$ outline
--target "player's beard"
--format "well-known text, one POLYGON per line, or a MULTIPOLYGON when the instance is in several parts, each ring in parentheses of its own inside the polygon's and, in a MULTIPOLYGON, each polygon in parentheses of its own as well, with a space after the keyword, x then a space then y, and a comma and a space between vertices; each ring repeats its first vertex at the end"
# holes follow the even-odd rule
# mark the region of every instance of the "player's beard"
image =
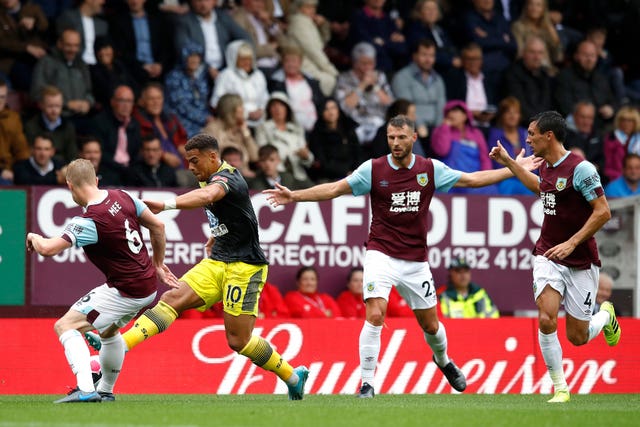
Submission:
POLYGON ((410 156, 412 151, 412 147, 410 146, 405 148, 404 148, 399 152, 394 151, 394 149, 391 150, 392 157, 398 162, 401 163, 409 156, 410 156))

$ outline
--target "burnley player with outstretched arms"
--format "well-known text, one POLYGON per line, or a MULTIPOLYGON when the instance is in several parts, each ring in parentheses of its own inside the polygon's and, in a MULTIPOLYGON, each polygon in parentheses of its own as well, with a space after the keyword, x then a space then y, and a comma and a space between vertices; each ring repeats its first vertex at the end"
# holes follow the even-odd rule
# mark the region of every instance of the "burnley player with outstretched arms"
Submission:
POLYGON ((47 238, 35 233, 28 233, 26 241, 27 249, 43 256, 53 256, 73 246, 82 247, 89 260, 106 275, 106 283, 95 288, 81 298, 55 323, 54 328, 64 349, 68 363, 76 377, 77 385, 67 396, 54 403, 64 403, 114 401, 113 388, 124 361, 125 347, 118 329, 127 324, 142 309, 154 300, 157 290, 157 280, 171 287, 178 286, 177 279, 164 264, 165 242, 164 225, 142 201, 121 190, 99 190, 94 167, 88 160, 76 159, 68 165, 66 175, 67 184, 74 201, 84 209, 84 213, 71 219, 60 237, 47 238), (96 387, 93 381, 90 363, 90 352, 81 333, 97 329, 102 339, 100 358, 102 377, 96 387), (153 254, 153 261, 149 256, 141 234, 140 224, 149 229, 153 254))
MULTIPOLYGON (((381 345, 380 339, 391 287, 395 286, 414 312, 427 343, 433 352, 433 360, 455 390, 462 391, 467 387, 463 372, 449 359, 447 352, 447 338, 444 326, 439 321, 436 310, 437 298, 432 274, 427 261, 428 250, 426 241, 429 204, 436 190, 447 191, 453 187, 479 187, 494 184, 513 175, 507 168, 467 173, 451 169, 437 160, 414 155, 411 150, 417 138, 415 123, 406 116, 400 115, 391 119, 386 129, 390 155, 366 161, 351 175, 336 182, 317 185, 308 189, 293 191, 276 183, 276 189, 264 190, 270 203, 274 206, 295 202, 329 200, 346 194, 361 195, 370 194, 372 218, 364 264, 363 291, 366 307, 366 319, 359 338, 359 351, 362 381, 358 397, 374 398, 374 376, 381 345)), ((521 153, 517 160, 527 170, 538 166, 532 157, 524 158, 521 153)))
POLYGON ((560 304, 564 303, 566 314, 566 334, 569 341, 576 346, 585 344, 603 332, 607 345, 614 346, 620 341, 621 332, 612 303, 603 302, 599 313, 592 315, 598 286, 600 261, 594 234, 610 219, 611 213, 596 169, 591 163, 564 148, 563 142, 567 133, 565 119, 556 111, 547 111, 534 116, 528 128, 527 144, 532 147, 534 156, 544 160, 540 167, 538 176, 520 167, 499 143, 490 153, 491 158, 507 167, 533 192, 541 197, 544 213, 544 217, 540 236, 534 247, 533 292, 538 310, 539 330, 538 335, 541 352, 554 386, 554 396, 547 402, 554 403, 565 403, 571 399, 562 364, 562 350, 557 334, 557 321, 560 304))

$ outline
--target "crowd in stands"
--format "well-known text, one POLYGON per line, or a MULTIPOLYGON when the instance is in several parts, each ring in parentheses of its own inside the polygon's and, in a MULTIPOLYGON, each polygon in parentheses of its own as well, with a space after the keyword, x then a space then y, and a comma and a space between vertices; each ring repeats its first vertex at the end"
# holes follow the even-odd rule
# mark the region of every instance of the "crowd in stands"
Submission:
MULTIPOLYGON (((102 186, 195 186, 183 158, 187 138, 201 132, 213 134, 233 158, 252 188, 261 190, 281 181, 298 188, 345 177, 366 159, 386 154, 385 121, 395 113, 415 117, 419 138, 414 152, 440 159, 452 167, 468 171, 498 167, 486 155, 499 139, 512 155, 525 148, 527 120, 539 111, 554 109, 565 115, 571 128, 565 146, 596 165, 605 184, 623 178, 632 195, 637 185, 624 170, 626 154, 640 154, 640 61, 632 50, 640 39, 640 6, 637 2, 598 0, 346 0, 338 2, 318 0, 0 0, 0 164, 2 185, 64 185, 64 165, 79 156, 97 155, 102 186)), ((527 189, 510 180, 497 186, 475 191, 497 194, 527 194, 527 189)))
MULTIPOLYGON (((469 171, 500 167, 486 156, 498 140, 513 156, 526 146, 528 119, 538 112, 554 109, 566 116, 570 129, 565 146, 595 165, 610 197, 640 195, 640 56, 634 53, 640 38, 640 3, 620 0, 56 0, 0 0, 0 185, 65 185, 65 165, 79 156, 92 161, 102 186, 189 187, 197 185, 184 160, 184 145, 190 136, 204 131, 218 138, 222 157, 241 171, 251 189, 259 191, 279 183, 297 189, 345 177, 364 160, 387 154, 385 122, 396 113, 415 119, 419 139, 413 152, 440 159, 453 168, 469 171)), ((531 194, 515 179, 476 192, 499 194, 531 194)), ((324 313, 361 312, 362 306, 342 307, 312 296, 324 313)))

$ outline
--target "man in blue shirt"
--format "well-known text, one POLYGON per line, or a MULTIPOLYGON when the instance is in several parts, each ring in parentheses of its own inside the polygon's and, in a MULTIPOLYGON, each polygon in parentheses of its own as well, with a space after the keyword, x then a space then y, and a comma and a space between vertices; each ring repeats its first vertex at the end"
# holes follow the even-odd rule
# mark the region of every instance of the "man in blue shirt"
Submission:
POLYGON ((633 153, 628 153, 623 160, 623 175, 617 179, 609 183, 605 188, 605 194, 609 197, 626 197, 640 195, 640 156, 633 153))

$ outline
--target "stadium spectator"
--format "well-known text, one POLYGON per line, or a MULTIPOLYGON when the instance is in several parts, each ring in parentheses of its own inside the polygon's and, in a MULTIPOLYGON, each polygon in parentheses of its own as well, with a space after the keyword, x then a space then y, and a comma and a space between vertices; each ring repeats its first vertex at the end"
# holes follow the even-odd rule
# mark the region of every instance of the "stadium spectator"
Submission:
POLYGON ((202 48, 193 43, 187 43, 182 49, 181 63, 168 73, 165 82, 165 93, 169 110, 174 112, 187 132, 189 138, 200 132, 207 123, 213 119, 210 113, 208 105, 208 97, 210 89, 207 76, 206 67, 202 62, 203 54, 202 48))
POLYGON ((244 153, 234 146, 228 146, 221 150, 220 155, 221 159, 230 165, 238 170, 242 175, 245 180, 249 180, 255 176, 255 171, 251 169, 245 167, 245 162, 244 153))
POLYGON ((165 110, 164 89, 160 83, 152 82, 146 85, 143 89, 137 107, 133 110, 132 118, 139 123, 141 138, 155 136, 160 140, 162 149, 162 162, 168 166, 175 169, 183 169, 185 152, 184 147, 187 141, 187 134, 176 115, 165 110))
POLYGON ((311 168, 311 172, 315 181, 322 180, 332 180, 343 178, 352 173, 363 160, 362 152, 355 129, 358 125, 341 111, 336 100, 332 98, 327 98, 321 111, 321 115, 309 136, 309 148, 313 152, 315 160, 311 168))
POLYGON ((132 178, 128 185, 144 187, 175 187, 178 185, 176 177, 176 171, 164 161, 163 148, 160 139, 155 136, 151 135, 142 137, 141 158, 132 164, 131 169, 131 174, 132 178))
POLYGON ((529 118, 541 111, 546 111, 552 109, 552 79, 547 68, 543 66, 543 60, 546 48, 543 40, 536 36, 530 36, 525 41, 521 58, 511 65, 505 74, 505 93, 518 99, 520 103, 522 112, 520 124, 524 126, 528 123, 529 118))
POLYGON ((296 290, 287 292, 285 295, 284 300, 289 310, 291 317, 296 318, 331 318, 342 317, 341 312, 339 307, 335 300, 328 294, 319 292, 318 287, 319 275, 314 267, 301 267, 296 274, 296 290))
POLYGON ((338 71, 324 52, 324 47, 330 37, 330 31, 329 22, 323 17, 317 14, 317 0, 295 0, 295 11, 289 17, 287 29, 287 36, 302 49, 303 53, 302 71, 319 81, 320 87, 325 96, 331 95, 335 88, 338 71))
POLYGON ((256 66, 253 48, 250 43, 243 40, 237 40, 228 44, 226 51, 226 59, 227 67, 220 72, 216 80, 210 102, 210 107, 215 107, 221 96, 230 93, 238 94, 242 98, 245 116, 249 127, 254 128, 264 120, 264 109, 269 96, 266 79, 263 73, 256 66))
POLYGON ((366 316, 366 309, 363 297, 363 271, 362 267, 355 267, 350 270, 347 279, 346 289, 341 292, 336 299, 336 301, 340 309, 342 316, 346 318, 351 318, 364 319, 366 316))
POLYGON ((93 120, 93 129, 102 144, 102 159, 107 166, 123 174, 126 183, 131 179, 128 167, 138 159, 141 145, 140 126, 138 122, 132 119, 132 114, 134 103, 134 93, 128 86, 118 86, 114 91, 110 101, 110 108, 99 113, 93 120))
POLYGON ((256 66, 264 72, 267 77, 278 67, 280 56, 278 53, 278 48, 288 41, 280 24, 273 14, 273 9, 269 10, 266 0, 241 0, 241 5, 231 11, 231 15, 234 20, 250 37, 255 48, 256 66))
POLYGON ((279 171, 281 162, 280 156, 276 147, 270 144, 261 147, 258 151, 258 170, 253 178, 246 179, 250 189, 258 191, 275 188, 276 183, 290 188, 297 189, 308 188, 314 184, 310 181, 302 181, 295 179, 291 173, 286 171, 279 171))
POLYGON ((33 69, 37 60, 47 55, 46 33, 49 26, 48 20, 39 5, 29 2, 23 2, 19 0, 1 0, 0 5, 0 73, 8 76, 14 88, 23 91, 28 91, 31 81, 33 69))
POLYGON ((110 25, 110 31, 114 38, 116 54, 124 63, 131 72, 136 81, 140 85, 144 85, 149 81, 162 81, 164 75, 168 70, 172 57, 173 48, 170 36, 171 32, 167 30, 169 23, 162 15, 155 13, 150 13, 145 10, 145 0, 126 0, 127 9, 115 15, 110 25))
MULTIPOLYGON (((444 162, 449 168, 467 172, 492 170, 492 165, 488 155, 487 143, 483 134, 479 129, 473 126, 471 113, 463 101, 454 100, 448 102, 444 109, 444 120, 442 124, 434 129, 431 139, 431 148, 434 154, 444 162)), ((454 188, 449 192, 458 193, 489 194, 497 194, 497 187, 492 185, 479 188, 454 188)))
POLYGON ((518 46, 518 57, 522 57, 526 44, 527 37, 535 36, 544 41, 546 48, 546 53, 542 60, 542 66, 550 70, 555 69, 554 64, 560 63, 564 57, 563 47, 557 31, 549 15, 547 0, 526 0, 520 16, 517 20, 512 23, 511 30, 518 46))
POLYGON ((281 319, 290 317, 290 314, 283 297, 277 286, 266 281, 260 295, 258 314, 257 318, 277 318, 281 319))
POLYGON ((111 95, 116 87, 120 85, 127 85, 133 89, 134 93, 138 93, 138 84, 133 77, 123 62, 115 56, 112 42, 109 36, 97 36, 94 45, 97 63, 89 66, 94 97, 100 108, 108 106, 111 95))
POLYGON ((360 42, 354 46, 351 53, 352 63, 352 69, 341 73, 338 77, 335 93, 335 97, 343 111, 358 124, 356 131, 359 141, 365 148, 369 148, 379 127, 383 125, 386 110, 394 99, 391 89, 384 72, 378 70, 376 66, 376 49, 370 42, 360 42))
POLYGON ((203 132, 214 136, 218 142, 219 148, 222 152, 226 147, 234 147, 240 151, 243 159, 241 170, 245 178, 249 178, 255 176, 250 166, 258 161, 258 146, 254 139, 248 126, 244 110, 243 100, 240 96, 234 93, 228 93, 221 96, 216 107, 217 117, 212 120, 203 130, 203 132))
POLYGON ((443 292, 439 293, 439 302, 441 311, 444 317, 451 318, 499 318, 499 311, 489 296, 485 289, 472 281, 471 268, 464 258, 454 258, 450 263, 448 267, 448 281, 443 292))
POLYGON ((598 285, 598 289, 596 295, 596 300, 594 306, 594 314, 600 311, 600 307, 605 301, 609 301, 611 297, 614 284, 613 278, 608 273, 604 271, 600 271, 599 276, 598 285))
POLYGON ((225 59, 225 52, 228 44, 235 40, 244 40, 251 44, 251 38, 231 17, 226 11, 215 7, 217 0, 190 0, 191 10, 187 14, 180 16, 177 21, 175 33, 175 43, 176 55, 183 58, 182 49, 190 42, 200 47, 203 54, 203 61, 207 68, 208 74, 211 80, 215 81, 220 70, 227 66, 225 59))
POLYGON ((43 87, 47 85, 55 86, 61 90, 65 102, 62 115, 74 119, 84 118, 89 112, 95 101, 92 91, 90 72, 87 65, 80 56, 80 35, 75 29, 66 29, 60 34, 56 46, 51 53, 40 59, 34 69, 30 95, 32 99, 38 99, 43 87))
POLYGON ((66 29, 74 29, 80 36, 80 45, 81 57, 84 63, 91 65, 95 64, 97 61, 94 49, 94 42, 97 37, 108 35, 109 30, 107 22, 98 17, 106 0, 79 0, 77 7, 65 10, 56 20, 56 30, 59 37, 66 29))
MULTIPOLYGON (((387 110, 386 114, 385 123, 378 130, 372 144, 371 151, 371 158, 376 158, 390 153, 387 137, 386 123, 393 117, 400 115, 406 116, 416 124, 416 107, 414 103, 405 99, 399 98, 392 103, 387 110)), ((416 142, 413 146, 413 153, 422 156, 426 156, 425 148, 427 145, 427 139, 429 135, 429 129, 424 125, 419 125, 416 130, 418 138, 416 142)))
POLYGON ((575 129, 569 128, 565 142, 565 148, 572 150, 575 148, 579 149, 584 155, 585 159, 594 164, 600 175, 602 180, 606 183, 606 176, 604 173, 604 142, 600 131, 596 128, 595 123, 596 108, 590 101, 578 101, 575 106, 572 115, 575 126, 575 129))
POLYGON ((610 182, 621 176, 624 156, 628 153, 640 154, 640 113, 637 108, 629 106, 623 106, 617 113, 614 120, 614 130, 605 138, 604 145, 604 154, 605 160, 604 173, 610 182))
POLYGON ((32 154, 28 159, 16 162, 13 166, 14 180, 14 185, 57 185, 65 183, 65 173, 61 170, 63 163, 54 157, 55 149, 50 135, 42 134, 35 137, 31 149, 32 154))
POLYGON ((38 104, 40 112, 26 122, 24 128, 25 135, 29 143, 33 144, 36 136, 44 133, 48 133, 53 142, 55 153, 55 157, 64 164, 68 163, 77 158, 78 152, 75 127, 68 119, 61 116, 64 103, 62 92, 57 88, 53 86, 44 86, 40 95, 38 104))
POLYGON ((560 113, 566 116, 572 113, 575 104, 579 101, 589 101, 595 105, 599 123, 613 118, 616 104, 607 77, 600 73, 596 68, 598 58, 596 45, 587 39, 578 44, 572 66, 561 70, 556 79, 557 84, 554 90, 555 100, 560 113))
POLYGON ((0 178, 0 185, 10 185, 13 181, 13 166, 15 162, 29 158, 30 152, 23 130, 22 124, 19 114, 7 108, 8 86, 6 81, 0 77, 0 169, 1 173, 0 178))
MULTIPOLYGON (((496 126, 492 127, 489 131, 488 143, 489 151, 496 146, 499 141, 512 158, 518 155, 523 147, 525 150, 525 155, 528 156, 532 154, 532 149, 526 142, 527 134, 527 130, 520 126, 521 118, 520 102, 514 96, 508 96, 500 102, 496 119, 496 126)), ((511 177, 497 184, 499 193, 505 195, 531 195, 531 192, 515 177, 511 177)), ((493 169, 497 169, 503 166, 492 160, 493 169)))
POLYGON ((629 153, 624 156, 623 161, 622 175, 605 186, 605 194, 609 197, 626 197, 640 195, 640 155, 633 153, 629 153))
POLYGON ((498 87, 492 86, 491 79, 486 78, 482 71, 483 63, 483 52, 479 45, 471 43, 462 48, 461 53, 461 60, 462 64, 461 68, 452 68, 445 77, 447 100, 460 100, 464 101, 472 115, 473 119, 473 124, 478 127, 487 128, 495 117, 496 109, 498 87))
POLYGON ((308 181, 309 177, 306 170, 312 165, 315 159, 313 154, 308 147, 303 128, 296 122, 286 94, 278 91, 271 94, 267 106, 267 120, 256 129, 256 141, 259 147, 270 143, 276 147, 282 160, 279 171, 282 172, 287 171, 293 174, 294 178, 301 181, 308 181))
POLYGON ((317 8, 317 13, 325 18, 329 23, 330 33, 330 38, 325 47, 325 51, 331 62, 335 65, 338 70, 344 71, 351 65, 349 60, 351 46, 349 36, 351 25, 351 19, 357 4, 359 5, 360 0, 343 0, 338 2, 326 1, 319 2, 317 8))
POLYGON ((412 13, 412 17, 405 29, 408 47, 413 51, 414 47, 423 39, 430 39, 436 44, 436 58, 434 67, 440 74, 446 74, 452 68, 459 68, 462 64, 457 49, 446 30, 438 24, 441 18, 440 7, 437 0, 417 0, 412 13))
POLYGON ((406 65, 409 54, 404 34, 402 33, 402 29, 394 19, 384 10, 385 0, 365 0, 362 8, 356 10, 353 16, 350 31, 350 37, 354 43, 367 42, 374 46, 376 50, 377 66, 381 71, 389 73, 406 65))
POLYGON ((416 105, 416 126, 425 126, 430 129, 441 124, 443 117, 443 111, 446 100, 446 92, 444 83, 440 75, 433 69, 436 53, 436 46, 432 41, 422 40, 414 49, 411 63, 397 72, 392 79, 392 90, 396 98, 402 98, 410 101, 416 105))
POLYGON ((286 93, 290 100, 290 104, 297 122, 300 123, 307 132, 311 131, 321 111, 323 102, 325 98, 317 80, 303 73, 301 68, 303 59, 303 54, 301 49, 297 45, 289 44, 280 49, 282 60, 282 67, 278 69, 273 73, 268 81, 268 87, 270 94, 277 91, 286 93))
POLYGON ((535 155, 544 160, 538 168, 539 176, 525 170, 514 162, 500 146, 492 150, 491 157, 508 167, 529 189, 542 198, 544 217, 539 238, 534 247, 533 285, 534 297, 538 310, 538 340, 541 353, 554 387, 554 395, 548 403, 566 403, 571 400, 562 362, 562 349, 557 332, 559 308, 563 302, 566 313, 566 337, 573 345, 581 346, 596 338, 603 330, 605 340, 611 347, 618 344, 621 334, 613 306, 609 301, 601 304, 601 311, 593 315, 593 307, 598 284, 597 280, 600 263, 596 241, 594 235, 612 216, 595 168, 592 164, 566 150, 563 144, 566 133, 566 122, 557 111, 545 111, 534 117, 528 128, 528 142, 532 147, 535 155))
POLYGON ((89 160, 93 166, 100 186, 103 187, 114 187, 121 186, 123 182, 121 174, 105 165, 102 159, 102 150, 100 141, 95 136, 87 135, 78 138, 79 152, 79 158, 89 160))
POLYGON ((474 42, 481 46, 484 58, 482 71, 492 87, 501 87, 503 73, 511 63, 517 51, 517 44, 510 30, 509 24, 500 13, 494 9, 494 0, 472 0, 472 9, 467 12, 463 18, 464 31, 468 42, 474 42))

